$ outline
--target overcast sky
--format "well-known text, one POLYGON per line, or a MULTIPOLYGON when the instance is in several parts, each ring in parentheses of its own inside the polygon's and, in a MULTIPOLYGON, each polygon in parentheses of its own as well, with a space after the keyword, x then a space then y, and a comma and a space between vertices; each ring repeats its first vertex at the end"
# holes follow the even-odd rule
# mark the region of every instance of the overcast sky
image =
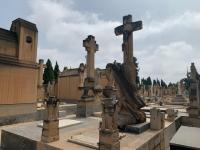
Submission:
POLYGON ((149 77, 163 79, 168 82, 170 81, 175 82, 186 76, 187 69, 191 62, 195 62, 197 69, 200 64, 200 53, 199 49, 200 45, 200 0, 114 0, 3 0, 0 6, 0 27, 9 29, 12 21, 13 20, 20 17, 36 23, 39 31, 38 58, 51 59, 53 63, 57 60, 62 70, 63 66, 71 67, 78 67, 81 62, 85 62, 86 51, 82 45, 82 40, 86 38, 90 34, 94 35, 99 46, 99 51, 96 52, 96 67, 105 68, 106 64, 115 60, 121 63, 123 54, 121 50, 122 36, 114 36, 114 28, 122 24, 122 17, 128 14, 132 14, 134 21, 143 20, 143 29, 134 33, 134 54, 138 59, 141 77, 149 77))

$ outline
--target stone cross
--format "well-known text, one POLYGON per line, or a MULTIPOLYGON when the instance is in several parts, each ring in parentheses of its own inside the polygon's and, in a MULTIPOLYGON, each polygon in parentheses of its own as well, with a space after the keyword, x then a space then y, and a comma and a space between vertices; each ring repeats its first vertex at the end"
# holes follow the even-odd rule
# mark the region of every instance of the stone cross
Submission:
POLYGON ((143 29, 142 28, 142 21, 132 22, 132 16, 130 15, 128 15, 123 17, 123 25, 119 26, 115 28, 115 35, 122 35, 123 33, 123 40, 122 49, 124 53, 124 63, 133 63, 133 36, 132 32, 139 30, 143 29))
POLYGON ((95 74, 95 68, 94 63, 95 57, 94 55, 97 50, 98 52, 98 44, 96 44, 95 37, 91 35, 90 35, 84 40, 83 41, 83 47, 85 47, 87 52, 87 77, 89 78, 93 78, 94 80, 95 74))

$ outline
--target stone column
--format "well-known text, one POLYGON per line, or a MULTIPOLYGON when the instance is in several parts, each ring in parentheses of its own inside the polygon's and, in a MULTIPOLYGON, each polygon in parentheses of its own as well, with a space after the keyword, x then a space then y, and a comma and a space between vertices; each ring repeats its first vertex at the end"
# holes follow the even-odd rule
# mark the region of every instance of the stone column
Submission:
POLYGON ((45 101, 46 110, 45 111, 45 117, 43 121, 43 127, 42 132, 41 141, 47 143, 59 140, 59 122, 58 118, 59 112, 59 104, 58 100, 54 97, 49 97, 48 100, 45 101))
POLYGON ((163 128, 164 128, 165 124, 164 118, 165 120, 165 114, 160 111, 160 110, 156 108, 152 108, 150 111, 150 128, 153 130, 159 130, 163 128))
POLYGON ((110 86, 105 86, 107 87, 103 90, 103 94, 105 98, 102 99, 102 109, 103 107, 102 116, 102 122, 100 123, 99 134, 99 150, 120 150, 120 141, 118 128, 117 121, 117 117, 116 104, 117 102, 115 98, 114 99, 113 88, 110 86))
POLYGON ((91 35, 90 35, 84 40, 83 41, 83 45, 86 49, 87 53, 87 77, 90 78, 94 79, 95 77, 95 52, 98 51, 98 44, 96 44, 95 37, 91 35))
POLYGON ((191 117, 198 118, 200 115, 200 94, 199 96, 200 92, 200 85, 199 74, 198 74, 196 69, 194 63, 192 63, 191 66, 190 80, 189 95, 189 100, 190 102, 188 110, 190 118, 191 117))
POLYGON ((78 102, 77 107, 77 117, 86 117, 90 116, 96 111, 100 111, 100 107, 99 110, 95 109, 98 107, 94 106, 97 104, 95 103, 96 99, 95 86, 96 86, 95 79, 95 74, 94 59, 94 55, 95 53, 98 49, 98 44, 96 44, 95 37, 91 35, 84 40, 83 41, 83 45, 86 49, 87 53, 87 76, 84 81, 83 94, 78 102))
POLYGON ((42 59, 39 60, 39 64, 38 77, 38 87, 42 87, 43 85, 43 72, 44 64, 44 60, 42 59))

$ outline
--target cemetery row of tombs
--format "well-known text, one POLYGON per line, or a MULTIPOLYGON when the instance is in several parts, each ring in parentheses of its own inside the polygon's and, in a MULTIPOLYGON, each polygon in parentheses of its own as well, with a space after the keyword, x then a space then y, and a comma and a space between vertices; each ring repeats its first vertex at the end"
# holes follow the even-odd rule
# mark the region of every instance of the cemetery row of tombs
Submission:
POLYGON ((46 150, 50 149, 55 150, 65 149, 76 150, 89 149, 112 150, 127 150, 131 149, 148 150, 182 149, 183 148, 196 149, 200 148, 199 143, 195 141, 200 134, 200 93, 199 75, 195 67, 194 63, 192 63, 186 79, 180 81, 177 85, 163 86, 156 82, 150 85, 138 87, 136 83, 136 66, 134 62, 133 47, 133 32, 137 31, 142 29, 142 21, 132 22, 132 15, 123 16, 123 24, 115 28, 114 32, 116 36, 123 36, 122 46, 123 58, 123 63, 116 62, 107 64, 105 69, 95 69, 95 53, 100 49, 93 35, 90 35, 82 42, 87 54, 87 59, 86 64, 81 63, 79 67, 74 69, 65 69, 58 74, 58 79, 47 84, 43 84, 43 75, 45 66, 42 58, 37 64, 37 43, 38 31, 35 24, 19 18, 13 21, 10 30, 0 28, 0 107, 1 141, 1 149, 6 150, 46 150), (184 86, 186 81, 188 82, 188 87, 184 86), (184 140, 188 140, 186 144, 184 140))

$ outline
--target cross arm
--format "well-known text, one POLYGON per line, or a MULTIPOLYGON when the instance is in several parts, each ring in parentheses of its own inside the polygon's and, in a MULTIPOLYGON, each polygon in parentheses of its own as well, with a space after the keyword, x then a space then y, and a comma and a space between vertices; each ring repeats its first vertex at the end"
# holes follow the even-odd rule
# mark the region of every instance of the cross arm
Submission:
POLYGON ((143 29, 142 28, 142 21, 136 21, 138 22, 133 22, 122 25, 115 28, 115 35, 119 35, 129 32, 127 33, 132 32, 139 30, 143 29))

